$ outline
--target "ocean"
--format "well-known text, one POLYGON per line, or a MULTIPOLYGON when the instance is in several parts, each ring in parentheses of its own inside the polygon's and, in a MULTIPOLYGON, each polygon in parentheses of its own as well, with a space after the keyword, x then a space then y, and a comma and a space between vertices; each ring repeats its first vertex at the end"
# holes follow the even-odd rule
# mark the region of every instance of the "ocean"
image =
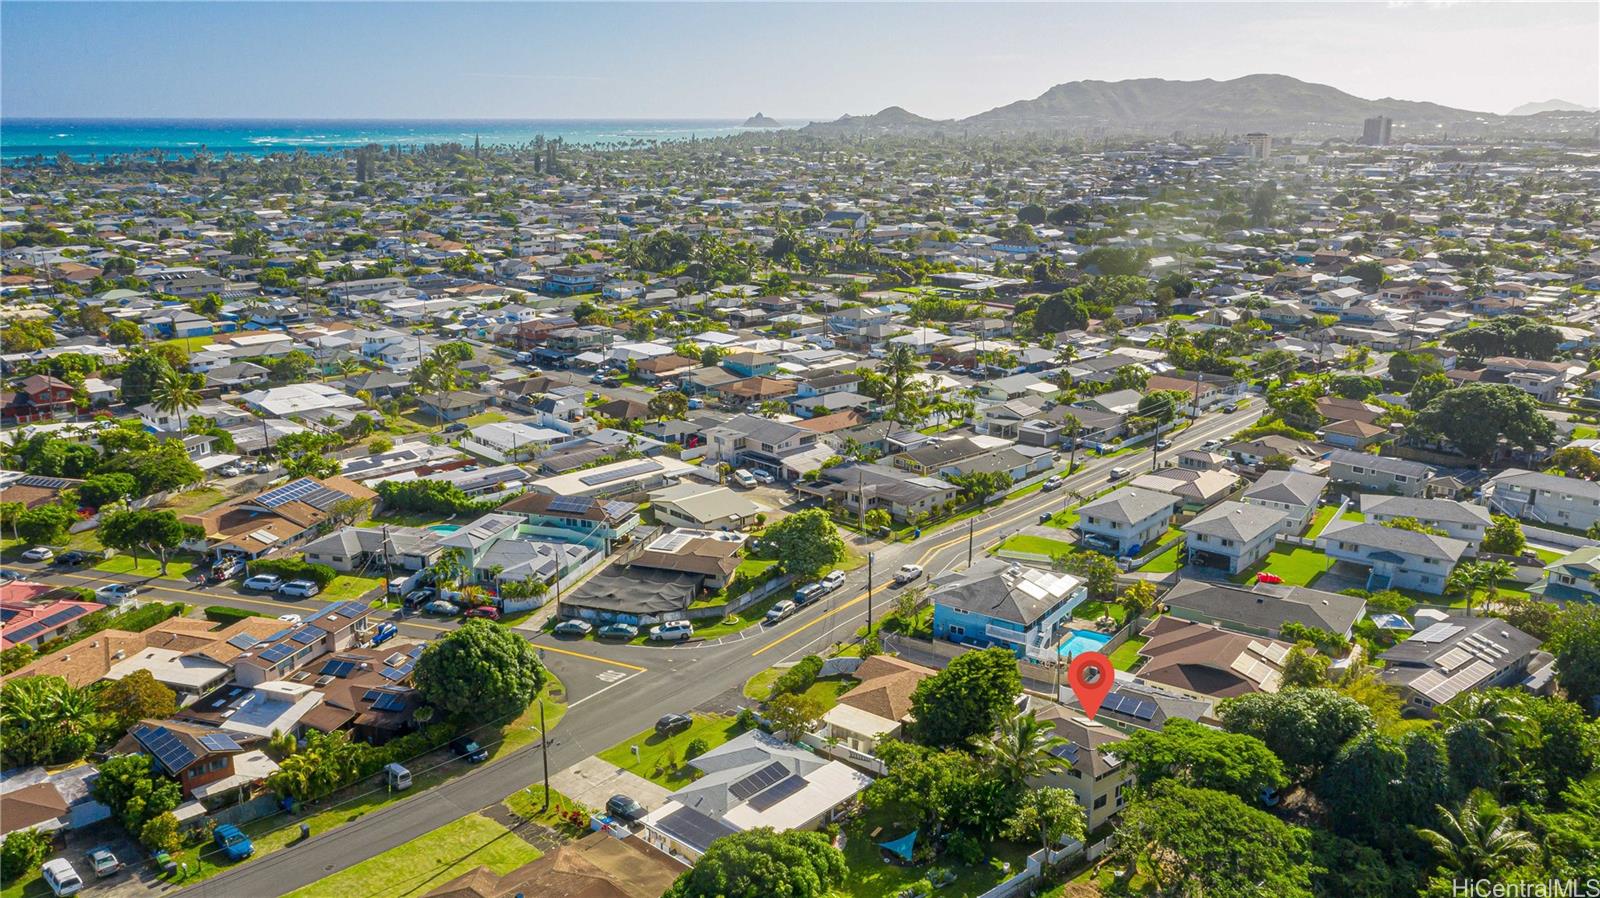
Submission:
POLYGON ((0 118, 0 159, 7 161, 40 155, 51 161, 62 152, 77 161, 156 149, 164 150, 170 156, 189 156, 204 146, 213 156, 228 154, 256 156, 293 151, 328 152, 369 144, 413 146, 453 142, 471 146, 475 137, 485 145, 523 145, 538 135, 576 144, 623 144, 640 141, 719 137, 745 131, 741 120, 338 120, 72 119, 0 118))

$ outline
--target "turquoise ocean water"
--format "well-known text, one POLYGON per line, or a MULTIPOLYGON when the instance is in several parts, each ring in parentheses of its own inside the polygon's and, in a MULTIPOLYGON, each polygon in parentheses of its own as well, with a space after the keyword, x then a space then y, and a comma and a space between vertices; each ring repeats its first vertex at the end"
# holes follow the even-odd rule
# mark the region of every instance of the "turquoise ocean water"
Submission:
POLYGON ((40 155, 51 161, 61 152, 78 161, 161 148, 170 156, 188 156, 203 147, 216 157, 228 153, 257 156, 300 150, 311 152, 335 151, 371 143, 408 146, 456 142, 470 146, 476 137, 485 145, 523 145, 541 134, 547 139, 560 138, 569 143, 626 145, 637 142, 726 136, 744 131, 741 120, 359 120, 27 119, 0 119, 0 157, 7 161, 40 155))

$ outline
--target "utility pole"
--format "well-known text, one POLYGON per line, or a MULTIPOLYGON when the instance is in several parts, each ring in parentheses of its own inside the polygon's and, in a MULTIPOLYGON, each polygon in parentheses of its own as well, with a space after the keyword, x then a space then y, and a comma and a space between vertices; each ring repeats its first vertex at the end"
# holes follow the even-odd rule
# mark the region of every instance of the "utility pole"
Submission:
POLYGON ((544 805, 545 810, 549 810, 550 802, 549 769, 548 756, 548 733, 545 723, 545 712, 542 697, 535 697, 539 704, 540 730, 540 742, 543 761, 544 805))
POLYGON ((864 498, 864 473, 858 463, 857 467, 858 477, 857 503, 858 505, 858 530, 864 533, 865 529, 864 522, 865 507, 864 498))
POLYGON ((967 567, 971 568, 973 561, 975 518, 969 518, 969 527, 967 551, 967 567))
POLYGON ((873 586, 873 569, 875 553, 869 551, 868 556, 868 587, 866 596, 867 598, 867 621, 866 632, 869 637, 872 631, 872 608, 873 586))
POLYGON ((389 549, 389 538, 387 526, 385 523, 382 527, 383 552, 385 572, 385 597, 388 593, 388 584, 392 581, 393 577, 389 549))

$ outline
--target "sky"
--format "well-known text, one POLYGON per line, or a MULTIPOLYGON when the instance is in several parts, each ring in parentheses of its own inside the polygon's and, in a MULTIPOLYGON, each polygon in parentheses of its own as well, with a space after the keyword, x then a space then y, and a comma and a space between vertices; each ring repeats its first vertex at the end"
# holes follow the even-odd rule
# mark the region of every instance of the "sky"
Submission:
POLYGON ((898 105, 932 118, 962 117, 1039 94, 1054 84, 1081 79, 1226 79, 1265 71, 1325 83, 1368 99, 1386 96, 1500 113, 1526 102, 1555 98, 1600 106, 1600 3, 1453 3, 1449 2, 933 4, 911 3, 599 3, 351 2, 111 3, 6 1, 0 4, 0 110, 6 117, 377 118, 742 118, 760 111, 783 120, 829 119, 898 105))

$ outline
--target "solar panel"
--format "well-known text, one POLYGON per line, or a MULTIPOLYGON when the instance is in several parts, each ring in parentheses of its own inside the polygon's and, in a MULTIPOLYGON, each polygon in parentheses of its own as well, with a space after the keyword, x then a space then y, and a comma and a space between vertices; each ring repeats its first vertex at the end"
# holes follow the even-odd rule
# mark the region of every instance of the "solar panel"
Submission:
POLYGON ((657 827, 686 843, 703 849, 719 838, 737 832, 732 827, 721 821, 687 807, 682 807, 658 821, 657 827))
POLYGON ((380 671, 380 675, 385 679, 396 682, 404 679, 409 673, 409 669, 396 668, 392 667, 385 667, 380 671))
POLYGON ((245 633, 241 633, 229 638, 226 642, 230 645, 241 650, 246 650, 258 644, 258 640, 252 635, 245 633))
POLYGON ((275 508, 292 501, 298 501, 315 490, 323 487, 311 478, 302 478, 262 494, 255 500, 257 504, 270 508, 275 508))
POLYGON ((1158 707, 1154 702, 1128 696, 1115 692, 1110 692, 1101 706, 1106 709, 1142 720, 1152 720, 1158 707))
POLYGON ((1079 746, 1069 742, 1053 746, 1048 752, 1053 756, 1062 759, 1070 763, 1076 763, 1079 756, 1079 746))
POLYGON ((558 496, 551 501, 547 507, 549 511, 564 513, 586 513, 593 505, 593 500, 588 497, 580 497, 558 496))
POLYGON ((157 760, 169 772, 176 773, 188 767, 198 756, 173 733, 165 728, 146 725, 141 725, 134 730, 138 740, 157 760))
POLYGON ((729 789, 730 794, 741 801, 746 800, 777 783, 789 773, 788 769, 782 762, 774 761, 732 785, 729 789))
POLYGON ((355 668, 355 662, 345 660, 335 659, 325 663, 319 672, 322 676, 345 677, 355 668))
POLYGON ((788 777, 757 795, 749 801, 750 807, 757 811, 766 811, 784 799, 804 789, 808 782, 803 777, 791 773, 788 777))
POLYGON ((607 471, 600 471, 579 477, 580 482, 587 486, 595 486, 635 476, 660 470, 662 466, 656 461, 645 460, 607 471))
POLYGON ((1410 639, 1420 643, 1429 644, 1442 642, 1465 629, 1463 626, 1444 623, 1436 623, 1413 635, 1410 639))
POLYGON ((327 632, 319 627, 308 625, 296 630, 291 636, 294 641, 303 644, 310 644, 327 635, 327 632))
POLYGON ((394 711, 403 710, 406 704, 404 697, 394 693, 384 692, 373 704, 373 710, 382 711, 394 711))
POLYGON ((208 734, 200 736, 198 740, 203 747, 215 751, 235 751, 241 748, 232 737, 222 734, 208 734))
POLYGON ((34 475, 28 475, 17 479, 17 485, 54 490, 61 490, 71 485, 75 482, 68 479, 34 475))
POLYGON ((362 701, 374 702, 385 693, 380 689, 370 689, 363 694, 362 701))
POLYGON ((413 659, 419 659, 425 648, 422 644, 416 644, 407 650, 407 654, 413 659))
POLYGON ((292 647, 286 644, 279 644, 270 647, 261 654, 261 659, 269 663, 276 663, 285 659, 292 655, 294 651, 292 647))

